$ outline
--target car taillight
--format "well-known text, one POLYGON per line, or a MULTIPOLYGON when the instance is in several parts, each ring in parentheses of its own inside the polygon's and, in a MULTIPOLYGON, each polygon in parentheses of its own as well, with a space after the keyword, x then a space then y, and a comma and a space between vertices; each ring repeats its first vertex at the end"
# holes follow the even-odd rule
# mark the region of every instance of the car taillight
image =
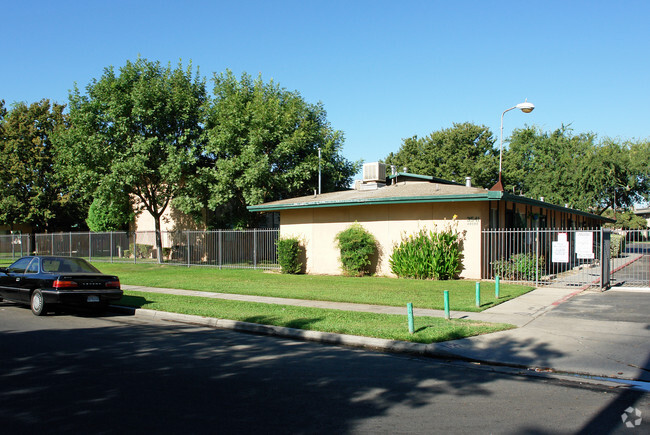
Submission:
POLYGON ((106 282, 105 286, 108 288, 115 288, 119 289, 120 287, 120 281, 118 280, 112 280, 114 281, 110 281, 106 282))
POLYGON ((75 281, 67 280, 62 280, 58 279, 54 281, 53 286, 53 287, 58 289, 63 288, 74 288, 78 287, 78 285, 75 281))

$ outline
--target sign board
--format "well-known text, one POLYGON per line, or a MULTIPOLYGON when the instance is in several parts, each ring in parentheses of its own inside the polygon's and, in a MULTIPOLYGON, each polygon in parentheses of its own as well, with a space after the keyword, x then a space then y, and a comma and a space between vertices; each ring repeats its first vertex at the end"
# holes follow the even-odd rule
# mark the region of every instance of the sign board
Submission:
POLYGON ((593 232, 576 232, 575 243, 575 252, 578 259, 594 259, 595 257, 593 247, 593 232))
POLYGON ((558 241, 551 242, 552 252, 552 263, 569 263, 569 243, 566 237, 566 233, 558 233, 558 241))

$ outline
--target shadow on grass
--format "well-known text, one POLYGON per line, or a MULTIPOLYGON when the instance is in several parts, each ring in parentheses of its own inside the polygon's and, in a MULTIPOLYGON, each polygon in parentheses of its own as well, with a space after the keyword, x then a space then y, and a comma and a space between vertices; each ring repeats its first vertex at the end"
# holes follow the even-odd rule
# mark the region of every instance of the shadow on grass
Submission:
POLYGON ((324 320, 324 318, 304 318, 292 319, 288 321, 281 321, 279 317, 271 316, 254 316, 243 319, 245 320, 242 321, 251 323, 268 325, 279 326, 297 329, 302 329, 309 330, 312 325, 316 323, 324 320))
POLYGON ((124 295, 115 305, 123 305, 136 308, 142 308, 148 305, 153 303, 152 301, 148 301, 146 298, 139 296, 124 295))

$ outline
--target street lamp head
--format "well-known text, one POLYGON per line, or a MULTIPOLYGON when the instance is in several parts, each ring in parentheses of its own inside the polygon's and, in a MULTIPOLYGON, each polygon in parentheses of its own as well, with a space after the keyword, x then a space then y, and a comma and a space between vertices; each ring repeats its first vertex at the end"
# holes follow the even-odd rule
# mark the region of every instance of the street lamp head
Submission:
POLYGON ((532 103, 525 101, 525 102, 517 104, 515 107, 525 113, 529 113, 533 111, 535 107, 532 103))

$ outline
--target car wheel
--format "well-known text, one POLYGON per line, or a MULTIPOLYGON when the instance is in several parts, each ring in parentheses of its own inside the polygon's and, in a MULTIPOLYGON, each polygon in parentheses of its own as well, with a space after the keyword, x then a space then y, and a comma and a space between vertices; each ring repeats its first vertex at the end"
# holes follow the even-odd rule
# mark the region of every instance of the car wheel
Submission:
POLYGON ((34 315, 41 316, 46 314, 46 310, 44 298, 40 290, 34 290, 31 297, 31 309, 34 315))

